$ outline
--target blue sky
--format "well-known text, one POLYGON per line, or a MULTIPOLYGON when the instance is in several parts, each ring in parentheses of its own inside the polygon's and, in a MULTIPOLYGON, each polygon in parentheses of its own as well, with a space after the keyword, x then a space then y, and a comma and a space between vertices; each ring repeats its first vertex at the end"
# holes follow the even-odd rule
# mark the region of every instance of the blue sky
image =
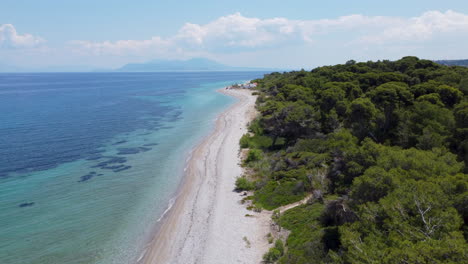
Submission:
POLYGON ((129 62, 140 62, 156 59, 185 59, 193 57, 207 57, 229 65, 266 67, 309 68, 326 64, 340 63, 350 59, 362 60, 394 59, 407 55, 415 55, 431 59, 453 58, 468 58, 468 52, 465 48, 468 38, 468 1, 458 0, 395 1, 361 0, 349 1, 341 0, 315 1, 311 0, 285 1, 270 0, 202 1, 99 0, 64 1, 42 0, 2 0, 0 11, 0 65, 11 65, 23 68, 49 68, 60 67, 64 69, 93 68, 115 68, 129 62))

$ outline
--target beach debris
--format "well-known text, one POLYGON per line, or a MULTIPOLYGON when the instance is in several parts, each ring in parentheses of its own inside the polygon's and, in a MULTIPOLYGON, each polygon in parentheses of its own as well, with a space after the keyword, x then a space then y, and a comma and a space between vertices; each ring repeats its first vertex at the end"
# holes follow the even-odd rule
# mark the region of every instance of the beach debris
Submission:
POLYGON ((246 247, 249 248, 251 247, 251 243, 245 235, 243 238, 243 239, 245 242, 246 243, 246 247))

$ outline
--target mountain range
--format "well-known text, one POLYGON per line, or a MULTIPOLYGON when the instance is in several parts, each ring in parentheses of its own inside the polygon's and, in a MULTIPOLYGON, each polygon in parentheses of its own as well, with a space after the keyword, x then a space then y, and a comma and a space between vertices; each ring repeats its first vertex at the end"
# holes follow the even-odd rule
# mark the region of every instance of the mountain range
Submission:
POLYGON ((135 63, 127 64, 122 67, 115 70, 121 72, 157 72, 180 71, 276 71, 279 69, 265 68, 243 67, 235 67, 222 64, 215 61, 203 58, 194 58, 187 60, 154 60, 149 62, 143 63, 135 63))
POLYGON ((436 60, 435 62, 442 65, 453 66, 463 66, 468 67, 468 59, 463 59, 465 60, 436 60))

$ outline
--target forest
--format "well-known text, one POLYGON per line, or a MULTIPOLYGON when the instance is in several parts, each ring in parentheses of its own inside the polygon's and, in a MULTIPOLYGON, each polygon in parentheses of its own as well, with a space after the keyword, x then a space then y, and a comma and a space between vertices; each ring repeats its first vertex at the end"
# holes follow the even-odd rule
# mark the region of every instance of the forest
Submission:
POLYGON ((340 65, 319 67, 310 71, 274 72, 252 82, 258 82, 256 107, 260 114, 249 126, 249 133, 244 135, 240 142, 242 148, 249 149, 243 164, 253 172, 237 180, 237 190, 253 190, 252 198, 255 207, 271 210, 300 200, 312 193, 312 198, 305 204, 275 216, 275 223, 291 231, 280 251, 275 246, 264 256, 267 263, 466 263, 468 254, 468 68, 457 66, 446 66, 414 57, 405 57, 397 61, 357 62, 352 60, 340 65))

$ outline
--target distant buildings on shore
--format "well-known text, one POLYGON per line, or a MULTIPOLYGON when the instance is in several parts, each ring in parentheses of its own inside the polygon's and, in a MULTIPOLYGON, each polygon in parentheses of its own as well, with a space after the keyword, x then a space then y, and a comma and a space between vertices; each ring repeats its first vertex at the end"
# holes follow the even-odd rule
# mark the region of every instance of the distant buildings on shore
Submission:
POLYGON ((237 83, 230 86, 226 87, 226 89, 252 89, 257 87, 257 83, 255 83, 247 82, 243 84, 237 84, 237 83))

